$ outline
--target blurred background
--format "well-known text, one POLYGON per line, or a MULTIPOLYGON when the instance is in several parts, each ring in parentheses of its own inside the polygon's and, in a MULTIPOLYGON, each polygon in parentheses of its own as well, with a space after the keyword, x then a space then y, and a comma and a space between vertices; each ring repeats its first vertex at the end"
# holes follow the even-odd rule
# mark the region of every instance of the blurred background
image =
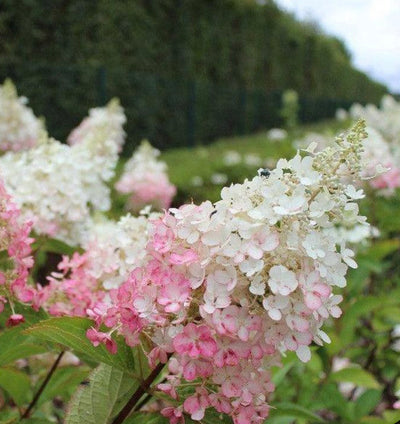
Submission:
POLYGON ((376 81, 354 65, 350 51, 342 40, 330 34, 342 26, 350 39, 357 16, 350 22, 346 21, 348 10, 344 9, 336 28, 329 19, 340 4, 355 4, 359 11, 369 2, 351 1, 323 2, 304 0, 138 0, 134 1, 120 0, 1 0, 0 5, 0 80, 10 77, 38 115, 44 115, 50 133, 63 141, 71 128, 77 125, 90 107, 103 104, 116 95, 126 110, 128 140, 124 154, 130 154, 143 137, 150 139, 153 145, 162 149, 203 144, 221 137, 244 134, 282 125, 282 117, 279 113, 283 91, 294 89, 299 95, 299 122, 310 122, 334 116, 337 107, 347 108, 355 102, 376 104, 389 89, 384 83, 376 81))

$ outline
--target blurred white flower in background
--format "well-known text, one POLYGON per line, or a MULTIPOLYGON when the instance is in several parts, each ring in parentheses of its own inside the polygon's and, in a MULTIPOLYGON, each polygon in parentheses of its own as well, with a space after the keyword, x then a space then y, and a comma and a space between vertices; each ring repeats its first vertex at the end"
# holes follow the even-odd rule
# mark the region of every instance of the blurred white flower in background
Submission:
POLYGON ((288 135, 287 131, 283 129, 277 128, 271 128, 267 133, 267 137, 272 141, 280 141, 286 138, 288 135))
POLYGON ((197 187, 203 186, 204 182, 202 177, 200 176, 193 176, 191 180, 191 185, 197 187))
POLYGON ((223 158, 223 161, 226 166, 232 166, 236 165, 240 163, 242 159, 240 154, 236 151, 232 150, 230 150, 226 152, 223 158))
POLYGON ((335 114, 336 120, 341 121, 345 121, 349 116, 346 110, 342 108, 338 108, 340 109, 337 109, 335 114))
POLYGON ((244 155, 244 163, 248 166, 256 167, 260 167, 262 165, 262 161, 261 157, 255 154, 251 153, 244 155))
POLYGON ((296 149, 307 149, 312 143, 316 144, 316 148, 315 148, 314 152, 318 152, 322 150, 332 144, 332 137, 324 134, 313 132, 308 132, 303 138, 299 139, 295 139, 293 142, 293 147, 296 149))
POLYGON ((396 352, 400 352, 400 323, 393 328, 392 334, 391 332, 392 338, 394 338, 395 339, 392 345, 392 349, 396 351, 396 352))
POLYGON ((228 180, 228 178, 226 174, 219 173, 215 173, 211 176, 211 180, 212 184, 216 185, 220 185, 225 184, 228 180))

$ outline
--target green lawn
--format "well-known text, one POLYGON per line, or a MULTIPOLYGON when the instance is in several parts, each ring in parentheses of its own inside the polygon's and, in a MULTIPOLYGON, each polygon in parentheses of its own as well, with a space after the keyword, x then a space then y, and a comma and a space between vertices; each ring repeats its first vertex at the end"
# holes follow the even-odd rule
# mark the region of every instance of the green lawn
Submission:
POLYGON ((209 145, 190 148, 171 149, 162 153, 161 158, 168 164, 170 180, 178 187, 178 194, 174 203, 178 205, 192 200, 197 203, 206 199, 214 201, 218 199, 221 187, 232 182, 240 182, 247 178, 252 178, 260 167, 271 167, 280 157, 290 157, 296 152, 292 145, 294 139, 300 138, 308 132, 329 132, 333 135, 344 125, 335 121, 327 121, 316 124, 302 126, 289 133, 287 138, 281 141, 272 141, 268 139, 266 131, 251 135, 221 139, 209 145), (224 162, 224 157, 228 151, 234 151, 240 154, 242 159, 240 163, 229 167, 224 162), (222 174, 219 178, 226 176, 227 183, 214 183, 210 180, 214 174, 222 174), (248 161, 253 162, 259 158, 260 163, 245 163, 246 156, 248 161), (200 179, 204 182, 200 186, 200 179))

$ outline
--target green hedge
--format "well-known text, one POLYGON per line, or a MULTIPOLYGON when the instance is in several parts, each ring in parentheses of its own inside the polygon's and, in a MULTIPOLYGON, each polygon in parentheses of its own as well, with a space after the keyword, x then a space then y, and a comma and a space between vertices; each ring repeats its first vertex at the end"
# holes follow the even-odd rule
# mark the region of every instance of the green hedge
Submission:
POLYGON ((128 113, 128 131, 131 143, 137 143, 141 137, 149 137, 153 143, 162 148, 212 140, 219 136, 236 134, 281 124, 278 112, 282 90, 293 88, 300 94, 301 118, 310 120, 331 116, 337 106, 345 106, 354 101, 376 103, 387 89, 352 67, 349 55, 343 43, 322 33, 311 25, 298 22, 290 15, 283 12, 271 1, 262 6, 251 0, 96 0, 1 0, 0 8, 0 78, 10 77, 14 79, 20 92, 28 96, 35 111, 46 116, 49 128, 58 138, 64 138, 71 127, 77 123, 89 108, 113 96, 119 96, 128 113))

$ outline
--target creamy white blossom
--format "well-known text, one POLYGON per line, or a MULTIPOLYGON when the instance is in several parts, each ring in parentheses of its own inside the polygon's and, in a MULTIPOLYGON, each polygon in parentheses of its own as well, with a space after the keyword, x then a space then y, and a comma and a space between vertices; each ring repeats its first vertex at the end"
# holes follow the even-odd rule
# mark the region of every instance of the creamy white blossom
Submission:
POLYGON ((126 280, 129 274, 134 268, 144 265, 147 259, 145 249, 148 239, 148 234, 149 220, 156 218, 157 214, 152 213, 149 217, 142 215, 135 217, 128 215, 122 217, 117 221, 108 220, 104 218, 93 220, 88 227, 85 238, 82 242, 82 246, 86 252, 86 261, 85 272, 89 275, 97 280, 107 290, 118 288, 120 284, 126 280))
POLYGON ((18 97, 16 89, 11 80, 6 80, 3 85, 0 85, 0 150, 5 151, 17 151, 29 149, 37 145, 44 130, 43 122, 35 116, 33 112, 27 105, 28 101, 26 97, 18 97))
POLYGON ((121 151, 124 144, 126 135, 123 128, 126 122, 126 117, 123 109, 120 105, 119 100, 115 98, 110 101, 105 107, 94 108, 89 110, 89 115, 68 135, 67 142, 71 145, 78 144, 83 142, 96 144, 96 141, 91 140, 94 135, 95 138, 98 133, 107 134, 107 138, 102 142, 100 146, 96 146, 100 152, 104 150, 106 151, 112 148, 117 151, 117 153, 121 151))
POLYGON ((85 126, 85 131, 81 132, 82 138, 72 146, 61 143, 44 135, 39 145, 29 150, 18 152, 9 152, 0 158, 0 166, 6 185, 20 207, 22 215, 34 222, 34 229, 37 233, 49 235, 74 245, 81 244, 81 239, 90 224, 92 211, 106 211, 111 207, 110 190, 107 183, 114 175, 114 169, 118 159, 118 152, 124 132, 122 126, 126 119, 121 117, 122 111, 117 101, 111 101, 102 114, 98 108, 96 115, 113 116, 112 110, 119 117, 114 121, 108 120, 85 126))

